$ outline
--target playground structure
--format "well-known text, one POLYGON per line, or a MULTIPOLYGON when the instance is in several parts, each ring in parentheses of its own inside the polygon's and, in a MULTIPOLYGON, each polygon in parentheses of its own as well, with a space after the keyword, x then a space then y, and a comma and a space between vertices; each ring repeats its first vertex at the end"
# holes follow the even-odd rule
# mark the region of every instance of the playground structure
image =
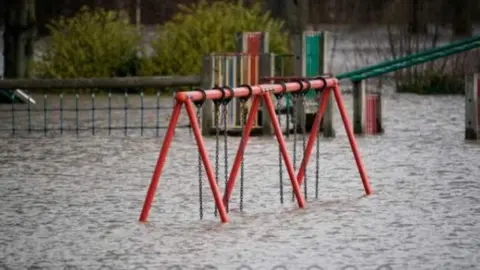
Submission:
MULTIPOLYGON (((310 31, 302 34, 293 36, 292 43, 294 50, 292 54, 284 55, 278 55, 268 52, 269 42, 268 33, 256 32, 237 33, 237 53, 212 54, 204 59, 204 72, 203 77, 208 79, 204 80, 203 87, 211 88, 221 84, 233 87, 244 84, 251 84, 281 82, 287 82, 297 78, 315 77, 321 74, 326 74, 326 53, 325 46, 327 33, 323 32, 316 32, 310 31)), ((277 105, 277 112, 285 115, 287 124, 285 133, 297 132, 306 126, 306 131, 310 130, 316 109, 313 100, 315 96, 313 91, 309 91, 305 97, 295 98, 289 93, 281 100, 276 100, 277 105), (291 111, 297 112, 291 116, 291 111)), ((242 132, 240 126, 241 115, 238 101, 227 108, 228 119, 220 119, 220 123, 228 122, 220 132, 226 132, 231 135, 238 135, 242 132)), ((203 119, 212 119, 203 122, 202 131, 203 135, 211 135, 215 130, 215 122, 218 115, 211 101, 207 103, 202 112, 203 119)), ((267 135, 273 132, 269 117, 261 104, 260 111, 253 127, 252 135, 267 135)), ((332 100, 327 103, 327 108, 321 126, 324 136, 331 137, 335 135, 333 127, 332 100)), ((251 104, 246 104, 247 109, 251 104)))
MULTIPOLYGON (((228 85, 232 87, 247 83, 263 83, 286 82, 300 78, 313 77, 323 74, 329 74, 327 44, 329 33, 325 31, 306 31, 301 34, 292 36, 292 54, 286 55, 278 55, 268 52, 269 42, 268 33, 250 32, 237 34, 237 52, 220 54, 216 53, 206 57, 204 63, 203 86, 209 88, 219 85, 228 85)), ((383 134, 383 129, 381 113, 381 92, 367 92, 364 83, 354 83, 354 94, 354 133, 359 134, 383 134)), ((310 129, 316 112, 313 90, 298 99, 289 94, 276 102, 282 105, 278 112, 285 115, 287 125, 284 133, 301 132, 304 126, 307 133, 310 129), (297 114, 291 115, 292 110, 297 114)), ((227 123, 220 132, 226 132, 231 135, 240 135, 240 115, 239 102, 229 106, 227 123)), ((204 119, 212 119, 203 122, 202 131, 203 135, 212 135, 215 130, 215 120, 218 114, 210 102, 204 108, 202 115, 204 119)), ((333 125, 333 99, 327 103, 327 108, 321 124, 321 130, 325 137, 335 137, 335 132, 333 125)), ((261 109, 253 129, 252 135, 272 134, 272 128, 267 114, 261 109)), ((226 119, 220 119, 219 122, 224 123, 226 119)))
MULTIPOLYGON (((320 124, 332 92, 341 116, 361 179, 366 195, 372 194, 370 185, 360 155, 347 113, 337 79, 329 77, 318 77, 311 79, 300 79, 294 82, 253 85, 243 85, 233 88, 229 86, 217 86, 211 90, 197 89, 195 91, 181 92, 176 93, 173 111, 146 196, 139 220, 143 223, 147 220, 165 163, 169 149, 175 133, 175 129, 183 106, 186 110, 198 149, 199 157, 199 177, 201 182, 201 166, 202 162, 212 192, 216 207, 222 223, 228 223, 228 204, 236 183, 238 171, 243 168, 244 153, 260 107, 260 102, 263 101, 263 108, 268 114, 273 131, 279 145, 279 157, 283 159, 292 187, 294 196, 299 208, 304 208, 305 200, 301 193, 300 186, 305 183, 306 171, 313 147, 316 141, 318 154, 320 124), (250 108, 245 122, 242 121, 242 134, 236 155, 228 177, 222 198, 218 185, 218 175, 215 174, 210 162, 200 127, 200 111, 207 101, 213 101, 216 107, 224 107, 223 113, 225 118, 228 106, 236 97, 242 105, 250 101, 250 108), (284 95, 289 94, 297 96, 306 96, 312 89, 316 92, 314 99, 318 104, 308 141, 305 146, 301 163, 297 172, 294 170, 275 108, 272 95, 280 98, 284 95)), ((228 172, 228 165, 226 160, 225 168, 228 172)), ((202 207, 199 217, 203 217, 202 207)), ((216 124, 216 130, 221 128, 216 124)), ((219 148, 218 142, 216 148, 217 152, 219 148)), ((243 173, 240 180, 243 181, 243 173)))

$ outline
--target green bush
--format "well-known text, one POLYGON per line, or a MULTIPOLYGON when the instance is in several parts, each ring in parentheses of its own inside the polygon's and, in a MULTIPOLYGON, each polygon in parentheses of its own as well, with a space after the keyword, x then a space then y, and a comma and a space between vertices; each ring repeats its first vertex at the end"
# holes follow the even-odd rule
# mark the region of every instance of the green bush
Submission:
POLYGON ((91 10, 83 7, 76 15, 70 18, 62 17, 54 20, 47 26, 50 32, 50 39, 45 49, 31 67, 35 77, 48 78, 105 77, 135 75, 139 69, 140 61, 137 54, 140 43, 140 37, 136 31, 135 27, 130 24, 127 15, 121 12, 109 11, 101 9, 91 10))
POLYGON ((202 0, 198 3, 190 5, 179 5, 179 11, 172 19, 157 30, 157 37, 152 43, 154 55, 147 60, 143 62, 142 75, 183 75, 200 74, 202 67, 202 57, 210 53, 235 52, 235 36, 236 32, 256 31, 269 32, 270 38, 270 51, 276 53, 288 53, 288 34, 282 31, 283 23, 272 18, 269 13, 263 11, 260 4, 255 4, 251 7, 244 6, 241 1, 234 3, 221 1, 212 3, 202 0))
POLYGON ((423 95, 444 94, 464 94, 464 81, 462 80, 463 76, 459 76, 448 74, 443 74, 436 72, 430 72, 419 76, 410 82, 409 83, 399 84, 397 88, 397 92, 404 93, 414 93, 423 95))

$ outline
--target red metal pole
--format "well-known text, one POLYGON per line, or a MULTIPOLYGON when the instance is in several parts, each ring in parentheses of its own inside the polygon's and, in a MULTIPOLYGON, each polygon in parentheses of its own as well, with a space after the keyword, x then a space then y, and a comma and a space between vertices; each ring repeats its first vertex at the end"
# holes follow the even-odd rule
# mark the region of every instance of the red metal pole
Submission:
POLYGON ((368 181, 367 175, 362 162, 356 141, 348 116, 347 112, 345 108, 343 99, 341 93, 340 88, 337 84, 333 89, 337 105, 341 115, 343 122, 349 141, 352 150, 362 181, 366 194, 369 195, 372 193, 370 185, 368 181))
POLYGON ((264 105, 267 108, 275 134, 277 138, 287 171, 289 175, 294 193, 299 207, 304 209, 305 202, 300 190, 298 182, 291 162, 288 153, 286 145, 281 128, 278 122, 277 115, 276 115, 273 103, 269 94, 268 93, 263 95, 264 105))
POLYGON ((325 112, 328 101, 329 96, 331 89, 329 88, 324 90, 322 94, 321 99, 317 113, 313 123, 304 154, 297 176, 297 180, 299 185, 301 186, 303 179, 305 175, 305 171, 307 167, 314 143, 315 143, 317 135, 318 134, 321 121, 325 112))
POLYGON ((174 106, 172 114, 168 127, 159 155, 147 194, 144 203, 142 211, 139 219, 141 223, 147 220, 148 216, 155 194, 157 188, 159 183, 159 179, 164 166, 170 145, 174 135, 175 130, 179 117, 182 105, 182 102, 177 101, 174 106))
POLYGON ((203 139, 196 116, 194 108, 191 100, 186 100, 185 105, 187 112, 191 125, 198 148, 199 153, 200 153, 209 182, 213 195, 222 223, 227 223, 228 221, 227 213, 225 207, 221 198, 221 194, 217 185, 213 171, 203 139))
POLYGON ((377 111, 378 97, 377 95, 373 95, 372 98, 372 124, 371 122, 372 128, 372 134, 376 134, 378 133, 377 128, 377 111))
POLYGON ((223 199, 223 202, 226 206, 230 199, 236 182, 236 178, 240 167, 242 158, 247 145, 251 130, 252 130, 255 119, 257 114, 261 96, 255 96, 252 102, 246 125, 245 126, 243 132, 243 136, 238 148, 232 168, 228 179, 227 186, 223 199))

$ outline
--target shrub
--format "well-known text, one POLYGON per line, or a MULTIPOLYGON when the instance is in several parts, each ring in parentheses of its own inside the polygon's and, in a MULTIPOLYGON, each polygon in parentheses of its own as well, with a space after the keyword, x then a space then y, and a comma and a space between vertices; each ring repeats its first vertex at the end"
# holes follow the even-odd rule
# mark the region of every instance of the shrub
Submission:
POLYGON ((429 72, 416 77, 415 80, 402 84, 398 84, 397 91, 401 93, 414 93, 423 95, 442 94, 464 94, 464 83, 462 79, 464 77, 456 75, 444 74, 437 72, 429 72))
POLYGON ((189 5, 178 5, 179 11, 172 19, 157 30, 157 37, 152 43, 154 55, 143 63, 142 74, 147 75, 183 75, 200 74, 202 66, 202 57, 213 52, 235 52, 235 36, 236 32, 255 31, 270 32, 270 51, 276 53, 288 53, 288 35, 282 31, 283 23, 274 19, 267 13, 262 10, 261 4, 257 3, 250 7, 244 6, 241 0, 234 3, 221 1, 212 3, 202 0, 198 3, 189 5))
POLYGON ((46 26, 50 32, 50 39, 46 48, 32 65, 33 76, 43 78, 64 78, 87 77, 103 77, 135 75, 140 65, 139 59, 137 55, 140 38, 134 26, 130 25, 127 15, 122 12, 108 11, 101 9, 91 10, 84 7, 74 16, 70 18, 59 17, 46 26))

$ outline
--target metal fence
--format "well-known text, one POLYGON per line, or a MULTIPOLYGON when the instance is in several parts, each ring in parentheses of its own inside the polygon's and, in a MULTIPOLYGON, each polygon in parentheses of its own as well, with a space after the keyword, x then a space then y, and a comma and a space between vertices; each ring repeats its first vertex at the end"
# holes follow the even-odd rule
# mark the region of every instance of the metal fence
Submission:
MULTIPOLYGON (((199 85, 201 80, 197 77, 179 77, 173 80, 165 77, 158 78, 133 78, 129 80, 117 78, 90 80, 86 79, 64 80, 1 80, 0 89, 23 89, 24 97, 29 97, 32 102, 18 102, 18 91, 14 90, 9 92, 12 96, 9 103, 0 104, 0 137, 21 136, 58 136, 66 134, 79 136, 92 135, 125 136, 161 136, 162 129, 166 128, 173 103, 173 97, 174 91, 169 91, 165 88, 183 85, 179 89, 189 90, 199 85)), ((179 127, 189 127, 185 123, 179 127)))

